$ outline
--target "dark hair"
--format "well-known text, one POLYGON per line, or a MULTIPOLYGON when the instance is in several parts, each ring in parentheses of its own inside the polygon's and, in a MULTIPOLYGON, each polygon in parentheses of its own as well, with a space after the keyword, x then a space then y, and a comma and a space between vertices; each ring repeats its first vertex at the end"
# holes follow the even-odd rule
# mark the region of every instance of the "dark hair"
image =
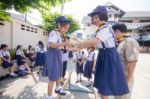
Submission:
POLYGON ((127 26, 126 25, 122 23, 119 23, 114 25, 113 24, 112 28, 114 31, 118 30, 123 33, 126 33, 127 31, 127 26))
POLYGON ((44 49, 44 45, 42 41, 39 41, 38 43, 42 49, 43 47, 44 49))
POLYGON ((108 21, 108 15, 104 13, 98 13, 99 19, 102 21, 108 21))
POLYGON ((0 46, 1 49, 8 47, 9 46, 5 44, 1 44, 1 48, 0 46))
POLYGON ((16 51, 17 49, 18 51, 21 47, 21 45, 17 45, 16 51))
POLYGON ((70 25, 70 23, 66 22, 58 22, 60 23, 56 23, 56 28, 58 28, 58 24, 62 25, 60 26, 70 25))
POLYGON ((32 48, 31 44, 30 46, 29 44, 28 49, 32 48))

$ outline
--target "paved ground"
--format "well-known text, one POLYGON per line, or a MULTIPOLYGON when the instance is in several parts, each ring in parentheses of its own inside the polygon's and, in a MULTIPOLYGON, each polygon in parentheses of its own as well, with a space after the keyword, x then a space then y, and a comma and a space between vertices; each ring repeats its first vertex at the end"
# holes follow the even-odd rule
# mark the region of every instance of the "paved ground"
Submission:
MULTIPOLYGON (((4 91, 3 96, 0 96, 0 99, 45 99, 47 94, 47 83, 48 79, 44 78, 40 76, 40 77, 36 74, 34 74, 34 76, 29 75, 23 78, 19 78, 15 79, 4 80, 1 82, 2 86, 0 86, 0 90, 3 91, 4 91), (36 80, 38 80, 37 84, 36 81, 36 80)), ((150 54, 141 54, 140 57, 139 61, 137 65, 135 76, 135 82, 133 90, 132 99, 150 99, 150 54)), ((75 72, 73 72, 71 82, 71 89, 76 90, 78 90, 85 93, 73 92, 67 91, 67 96, 61 98, 64 99, 94 99, 94 94, 90 93, 86 93, 92 91, 92 88, 89 89, 83 86, 87 83, 85 81, 81 84, 75 84, 76 77, 75 72)), ((69 68, 70 72, 74 70, 73 66, 69 68)), ((112 97, 109 99, 113 99, 112 97)))

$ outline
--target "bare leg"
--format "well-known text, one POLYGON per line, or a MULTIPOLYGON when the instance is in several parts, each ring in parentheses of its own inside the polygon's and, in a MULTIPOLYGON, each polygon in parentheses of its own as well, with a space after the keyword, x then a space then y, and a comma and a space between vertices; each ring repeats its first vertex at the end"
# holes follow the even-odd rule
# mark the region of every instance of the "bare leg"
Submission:
POLYGON ((12 71, 11 73, 11 67, 8 67, 8 70, 11 75, 12 71))
POLYGON ((54 83, 54 81, 50 81, 48 84, 48 96, 52 96, 53 89, 54 83))
POLYGON ((101 99, 108 99, 108 96, 102 96, 101 94, 101 99))
POLYGON ((11 73, 14 73, 16 70, 16 66, 12 66, 10 69, 11 73))
POLYGON ((122 96, 114 96, 114 99, 122 99, 122 96))
POLYGON ((60 80, 57 80, 56 83, 56 87, 60 86, 60 80))
POLYGON ((32 73, 30 68, 26 62, 24 65, 26 69, 27 67, 28 72, 31 73, 32 73))

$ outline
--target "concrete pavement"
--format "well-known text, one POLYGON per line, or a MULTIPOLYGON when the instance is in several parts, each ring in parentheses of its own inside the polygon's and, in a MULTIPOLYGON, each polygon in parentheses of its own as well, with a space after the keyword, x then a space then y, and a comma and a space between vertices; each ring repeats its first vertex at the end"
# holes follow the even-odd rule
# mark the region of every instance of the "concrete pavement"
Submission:
MULTIPOLYGON (((4 80, 1 82, 0 91, 4 91, 3 96, 0 96, 0 99, 46 99, 47 91, 47 85, 48 79, 37 75, 38 74, 34 74, 34 77, 30 75, 26 76, 26 77, 14 79, 10 79, 4 80), (39 80, 38 81, 36 84, 35 79, 39 80)), ((141 54, 137 66, 135 73, 135 81, 133 89, 132 98, 133 99, 150 99, 150 54, 141 54)), ((75 84, 76 76, 75 72, 73 72, 71 80, 72 88, 76 90, 77 89, 81 90, 83 92, 73 92, 67 91, 67 96, 61 98, 64 99, 94 99, 94 94, 90 93, 87 93, 92 91, 92 87, 91 89, 84 87, 84 84, 86 84, 86 79, 84 79, 84 83, 80 84, 75 84)), ((73 66, 69 68, 72 72, 74 70, 73 66)), ((113 99, 112 97, 109 99, 113 99)))

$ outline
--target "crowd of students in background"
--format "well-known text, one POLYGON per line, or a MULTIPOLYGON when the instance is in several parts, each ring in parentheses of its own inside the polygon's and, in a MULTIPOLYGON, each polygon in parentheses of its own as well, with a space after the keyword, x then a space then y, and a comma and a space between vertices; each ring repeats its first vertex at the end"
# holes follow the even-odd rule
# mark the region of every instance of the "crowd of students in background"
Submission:
POLYGON ((9 46, 6 44, 1 44, 0 49, 0 57, 1 65, 4 69, 8 69, 9 73, 9 76, 13 78, 15 78, 19 76, 24 76, 26 74, 31 74, 32 72, 32 68, 37 68, 37 73, 39 73, 39 70, 44 66, 45 62, 45 56, 46 48, 43 43, 42 41, 39 41, 35 48, 33 48, 30 44, 28 47, 25 53, 24 49, 23 51, 23 46, 21 45, 19 45, 16 47, 15 58, 16 59, 12 60, 9 49, 9 46), (17 64, 17 66, 15 66, 15 61, 17 64))

